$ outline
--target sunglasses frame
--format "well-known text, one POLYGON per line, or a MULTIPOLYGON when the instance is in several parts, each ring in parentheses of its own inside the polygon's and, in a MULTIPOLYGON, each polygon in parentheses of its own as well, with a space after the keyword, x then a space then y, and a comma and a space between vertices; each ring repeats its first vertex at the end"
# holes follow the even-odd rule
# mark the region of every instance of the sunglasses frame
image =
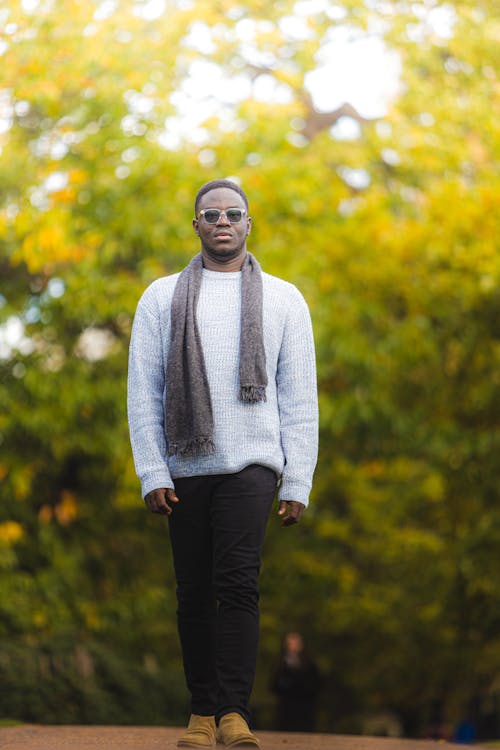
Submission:
POLYGON ((231 207, 227 209, 208 208, 201 210, 198 215, 198 221, 201 216, 207 224, 212 225, 217 224, 223 213, 226 218, 231 224, 236 224, 242 221, 246 213, 246 209, 238 207, 231 207), (227 212, 235 210, 240 211, 242 216, 236 221, 232 221, 228 216, 227 212), (218 216, 215 222, 210 222, 206 219, 205 214, 210 211, 218 211, 218 216))

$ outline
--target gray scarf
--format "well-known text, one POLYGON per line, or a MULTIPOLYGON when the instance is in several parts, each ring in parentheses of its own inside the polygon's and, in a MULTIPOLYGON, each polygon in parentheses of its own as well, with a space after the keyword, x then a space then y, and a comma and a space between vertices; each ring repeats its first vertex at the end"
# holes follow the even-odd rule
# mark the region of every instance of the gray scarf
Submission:
MULTIPOLYGON (((212 404, 200 336, 196 320, 196 311, 202 279, 202 257, 200 252, 180 274, 175 287, 171 308, 171 324, 170 343, 166 376, 167 399, 166 428, 169 450, 169 455, 191 456, 208 455, 214 452, 212 404)), ((239 364, 240 399, 244 402, 253 403, 266 400, 267 379, 262 316, 263 299, 261 270, 257 260, 247 252, 242 268, 241 299, 241 322, 239 364)))

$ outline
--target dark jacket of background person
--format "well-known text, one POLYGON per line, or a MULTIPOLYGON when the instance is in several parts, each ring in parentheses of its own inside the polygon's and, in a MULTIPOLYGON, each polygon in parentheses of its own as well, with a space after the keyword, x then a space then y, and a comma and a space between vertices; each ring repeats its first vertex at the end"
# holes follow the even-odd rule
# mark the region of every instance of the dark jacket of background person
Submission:
POLYGON ((296 731, 311 732, 315 731, 317 699, 321 686, 321 677, 316 665, 305 650, 302 638, 299 633, 290 633, 285 637, 280 661, 271 681, 271 690, 277 695, 276 718, 276 729, 280 731, 296 731))

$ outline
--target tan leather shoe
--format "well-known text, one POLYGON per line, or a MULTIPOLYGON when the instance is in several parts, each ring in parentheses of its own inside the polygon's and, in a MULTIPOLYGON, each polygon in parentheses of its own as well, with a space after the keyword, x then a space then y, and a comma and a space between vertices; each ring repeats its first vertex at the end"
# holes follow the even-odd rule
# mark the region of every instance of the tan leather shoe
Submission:
POLYGON ((192 714, 186 731, 177 742, 177 747, 184 747, 201 748, 214 746, 216 741, 216 725, 214 716, 203 716, 192 714))
POLYGON ((260 743, 256 736, 252 734, 245 719, 238 713, 228 713, 220 719, 218 730, 218 738, 225 746, 230 748, 249 747, 260 747, 260 743))

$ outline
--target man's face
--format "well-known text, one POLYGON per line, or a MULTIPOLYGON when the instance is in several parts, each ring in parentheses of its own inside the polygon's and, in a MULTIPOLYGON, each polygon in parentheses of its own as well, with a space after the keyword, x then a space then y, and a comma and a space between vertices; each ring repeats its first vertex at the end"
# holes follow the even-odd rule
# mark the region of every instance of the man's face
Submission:
POLYGON ((297 633, 289 633, 285 639, 285 649, 287 653, 295 655, 301 653, 303 649, 303 641, 301 636, 297 633))
POLYGON ((193 226, 201 241, 202 252, 216 262, 224 263, 244 254, 246 250, 246 238, 250 231, 251 225, 251 220, 247 213, 244 200, 237 192, 229 188, 217 188, 203 195, 198 206, 198 215, 193 221, 193 226), (217 209, 225 211, 231 208, 237 208, 243 211, 241 220, 235 224, 228 220, 226 213, 221 213, 216 223, 208 223, 200 212, 209 209, 217 209))

